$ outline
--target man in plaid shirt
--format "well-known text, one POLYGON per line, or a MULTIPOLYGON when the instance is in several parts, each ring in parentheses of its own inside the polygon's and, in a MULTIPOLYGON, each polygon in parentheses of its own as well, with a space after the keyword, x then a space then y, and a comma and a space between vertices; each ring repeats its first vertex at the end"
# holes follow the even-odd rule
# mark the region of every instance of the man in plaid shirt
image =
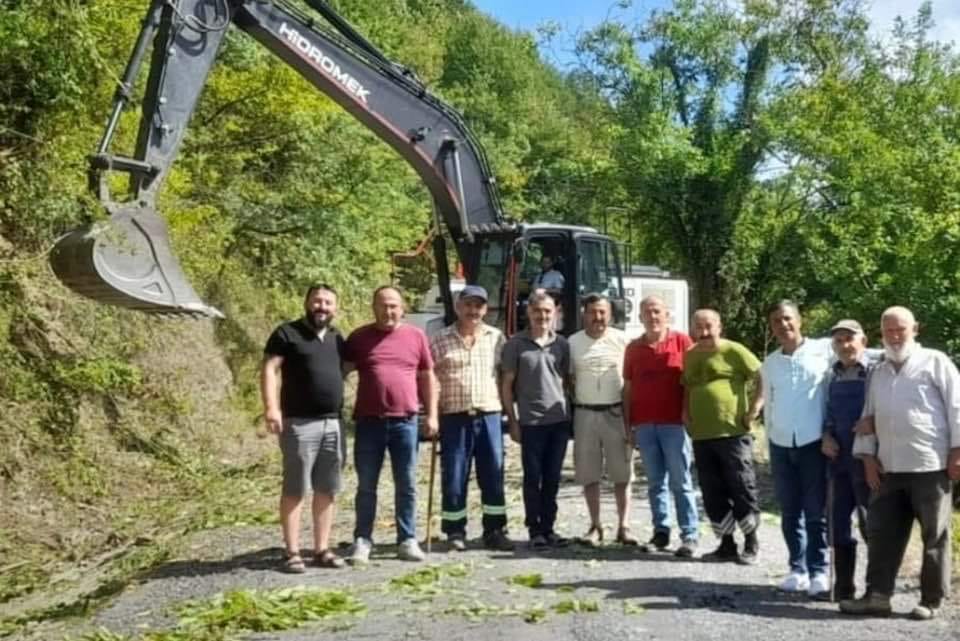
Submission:
POLYGON ((460 292, 455 307, 457 321, 434 336, 430 345, 440 389, 440 429, 442 492, 442 530, 447 536, 452 549, 459 551, 466 549, 467 493, 471 463, 475 457, 482 504, 483 541, 486 548, 506 551, 514 548, 506 533, 506 512, 504 494, 502 407, 498 391, 498 373, 504 338, 499 330, 484 323, 488 297, 485 288, 469 284, 460 292))

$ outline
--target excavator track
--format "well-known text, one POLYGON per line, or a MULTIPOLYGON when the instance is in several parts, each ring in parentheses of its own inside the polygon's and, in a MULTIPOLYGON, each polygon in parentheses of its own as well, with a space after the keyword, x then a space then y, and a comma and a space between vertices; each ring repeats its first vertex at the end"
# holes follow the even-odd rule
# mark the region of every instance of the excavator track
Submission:
POLYGON ((154 210, 137 205, 120 205, 114 207, 109 218, 72 231, 59 238, 51 253, 50 262, 57 277, 72 290, 96 301, 160 315, 200 318, 224 318, 220 311, 204 303, 191 286, 171 250, 166 224, 154 210))

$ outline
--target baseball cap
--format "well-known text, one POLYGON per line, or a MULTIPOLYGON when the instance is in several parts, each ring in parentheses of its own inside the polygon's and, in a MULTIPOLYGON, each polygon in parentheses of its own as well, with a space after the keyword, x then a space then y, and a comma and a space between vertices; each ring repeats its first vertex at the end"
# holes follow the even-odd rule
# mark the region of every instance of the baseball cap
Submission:
POLYGON ((480 299, 484 302, 488 302, 488 295, 486 290, 482 286, 474 285, 466 285, 460 292, 458 298, 462 299, 470 297, 480 299))
POLYGON ((836 332, 842 330, 848 331, 857 334, 864 334, 862 327, 858 321, 850 319, 844 319, 839 321, 831 328, 830 333, 831 335, 836 332))

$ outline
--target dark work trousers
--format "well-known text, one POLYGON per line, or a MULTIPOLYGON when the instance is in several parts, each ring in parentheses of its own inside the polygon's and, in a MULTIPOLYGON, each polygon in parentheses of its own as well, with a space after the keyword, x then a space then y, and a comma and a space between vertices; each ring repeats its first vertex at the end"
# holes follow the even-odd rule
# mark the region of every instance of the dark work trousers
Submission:
POLYGON ((862 461, 853 460, 845 470, 831 463, 829 467, 829 481, 832 485, 832 512, 829 516, 831 523, 832 544, 836 547, 857 547, 857 541, 853 534, 852 525, 852 517, 856 518, 861 535, 866 539, 867 533, 866 523, 867 509, 870 497, 870 490, 865 481, 862 461))
POLYGON ((553 532, 557 513, 557 496, 564 458, 571 431, 570 422, 565 422, 548 425, 521 425, 521 453, 523 472, 523 496, 525 511, 525 524, 528 529, 531 539, 539 535, 546 536, 553 532))
POLYGON ((465 536, 467 523, 467 498, 472 460, 476 460, 477 479, 481 492, 483 530, 485 534, 504 528, 506 524, 506 510, 504 496, 503 444, 502 421, 500 412, 469 415, 465 413, 447 414, 440 417, 440 431, 442 486, 442 499, 441 530, 449 536, 465 536))
POLYGON ((881 486, 871 499, 868 511, 868 557, 867 582, 873 592, 880 595, 889 596, 893 594, 896 578, 911 532, 914 520, 919 520, 923 550, 921 577, 921 602, 926 605, 937 606, 949 595, 951 574, 951 546, 950 533, 951 511, 951 484, 945 471, 921 473, 887 473, 883 476, 881 486))
POLYGON ((693 446, 697 471, 705 509, 715 535, 719 538, 733 534, 738 524, 745 535, 755 531, 759 522, 759 505, 752 450, 752 437, 748 435, 694 441, 693 446))

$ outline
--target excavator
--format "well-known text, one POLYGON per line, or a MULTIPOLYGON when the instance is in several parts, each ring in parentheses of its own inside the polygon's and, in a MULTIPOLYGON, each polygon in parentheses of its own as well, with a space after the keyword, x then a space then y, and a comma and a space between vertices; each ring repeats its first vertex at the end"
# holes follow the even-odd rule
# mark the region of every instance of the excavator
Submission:
POLYGON ((484 286, 490 294, 488 321, 511 333, 523 326, 522 305, 544 255, 562 275, 563 288, 552 293, 567 311, 560 331, 566 335, 580 328, 578 309, 581 298, 591 292, 605 293, 613 303, 615 321, 622 325, 625 307, 619 249, 614 240, 592 228, 563 225, 519 223, 505 216, 494 177, 481 145, 456 110, 431 93, 411 70, 389 59, 323 0, 303 0, 315 15, 286 0, 152 0, 113 101, 113 107, 97 149, 89 158, 88 184, 110 216, 63 235, 51 250, 50 263, 57 277, 73 291, 98 301, 150 313, 222 319, 222 312, 200 300, 174 255, 166 223, 156 209, 156 199, 175 157, 228 28, 240 29, 298 71, 309 83, 359 120, 412 166, 431 194, 435 224, 447 232, 434 234, 433 249, 446 321, 454 320, 446 238, 452 242, 466 282, 484 286), (149 53, 149 69, 134 153, 131 157, 109 151, 123 111, 132 101, 136 78, 149 53), (128 175, 130 192, 115 200, 109 179, 113 171, 128 175))

